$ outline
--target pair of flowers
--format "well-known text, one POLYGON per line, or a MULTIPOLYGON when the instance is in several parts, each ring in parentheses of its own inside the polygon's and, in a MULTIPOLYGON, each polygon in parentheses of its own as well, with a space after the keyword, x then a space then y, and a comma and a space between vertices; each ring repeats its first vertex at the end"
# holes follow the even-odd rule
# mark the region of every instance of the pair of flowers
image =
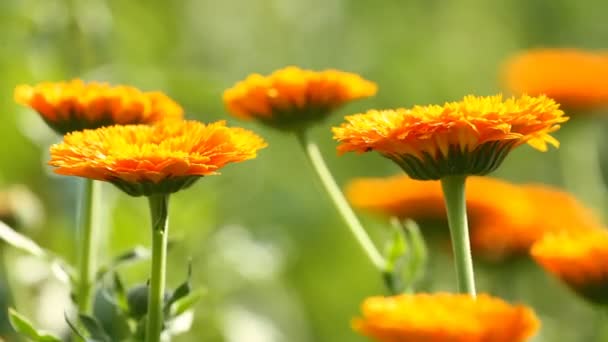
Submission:
MULTIPOLYGON (((566 119, 554 101, 544 96, 536 97, 525 96, 503 100, 501 96, 485 97, 468 96, 459 102, 447 103, 443 106, 417 106, 411 109, 376 111, 346 117, 347 122, 333 129, 339 152, 365 152, 374 150, 397 163, 414 179, 441 179, 447 189, 451 189, 456 203, 460 195, 464 196, 464 181, 467 175, 483 175, 496 169, 509 152, 517 146, 526 143, 545 151, 547 143, 557 145, 557 141, 549 135, 566 119)), ((158 124, 151 126, 115 126, 69 133, 64 137, 64 142, 51 148, 51 163, 58 173, 108 181, 134 196, 143 195, 154 198, 172 193, 190 185, 199 177, 213 174, 228 163, 254 158, 258 150, 266 145, 263 140, 251 132, 236 128, 228 128, 222 122, 208 125, 163 117, 158 124)), ((376 85, 356 75, 332 70, 319 73, 290 67, 268 76, 254 75, 225 92, 224 100, 231 113, 243 118, 253 118, 277 128, 302 135, 306 128, 346 102, 375 94, 376 85)), ((77 81, 65 84, 44 84, 37 87, 21 87, 16 92, 17 100, 36 109, 50 125, 61 133, 89 127, 92 122, 113 123, 150 123, 146 121, 111 121, 116 117, 148 118, 175 108, 168 99, 136 91, 117 91, 106 85, 95 84, 91 87, 77 81)), ((371 304, 374 308, 398 309, 402 303, 422 301, 429 310, 438 305, 449 311, 463 305, 472 308, 467 312, 453 312, 454 316, 477 322, 474 330, 444 331, 443 335, 448 341, 460 336, 462 341, 472 341, 471 336, 493 337, 493 341, 520 341, 533 333, 538 323, 529 309, 515 309, 500 300, 482 296, 475 300, 474 287, 471 295, 403 296, 378 300, 387 303, 371 304), (504 325, 494 325, 481 318, 488 307, 498 323, 508 321, 507 317, 526 317, 506 330, 504 325)), ((405 341, 437 336, 437 327, 408 325, 404 315, 396 328, 388 321, 379 321, 370 315, 364 304, 365 319, 354 324, 359 331, 384 341, 405 341)), ((460 233, 467 231, 466 226, 459 227, 460 233)), ((379 313, 387 319, 394 316, 379 313)))
POLYGON ((95 83, 86 84, 78 80, 65 83, 43 83, 34 87, 28 86, 18 86, 15 93, 16 100, 35 109, 47 123, 59 133, 65 135, 64 142, 51 147, 51 164, 59 174, 70 175, 111 182, 130 195, 136 196, 175 192, 190 185, 200 177, 214 174, 226 164, 255 158, 258 150, 266 146, 262 138, 247 130, 227 127, 223 121, 210 124, 183 120, 183 110, 178 104, 160 92, 142 92, 134 88, 125 86, 112 87, 107 84, 95 83))
MULTIPOLYGON (((547 234, 564 231, 583 232, 595 229, 601 225, 599 220, 591 210, 587 208, 571 195, 566 192, 542 184, 515 184, 495 178, 474 176, 467 179, 467 190, 466 197, 468 216, 471 223, 471 244, 474 253, 483 258, 496 261, 515 256, 527 255, 532 245, 547 234)), ((386 215, 417 220, 440 219, 447 217, 440 181, 418 181, 405 176, 394 176, 387 178, 362 178, 353 180, 346 188, 345 192, 353 206, 368 211, 386 215)))

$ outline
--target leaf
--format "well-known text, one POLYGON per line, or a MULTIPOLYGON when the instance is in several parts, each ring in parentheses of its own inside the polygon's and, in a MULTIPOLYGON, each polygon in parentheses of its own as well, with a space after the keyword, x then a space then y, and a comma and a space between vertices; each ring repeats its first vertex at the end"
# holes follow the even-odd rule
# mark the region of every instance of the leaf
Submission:
POLYGON ((149 259, 151 255, 150 251, 146 248, 142 246, 137 246, 132 249, 114 258, 111 264, 114 266, 117 266, 121 264, 136 261, 142 260, 149 259))
POLYGON ((129 310, 129 306, 127 297, 127 293, 122 281, 118 273, 114 273, 113 282, 114 301, 123 312, 127 313, 129 310))
POLYGON ((89 332, 91 339, 96 341, 107 342, 112 342, 110 338, 96 318, 82 314, 79 314, 79 319, 85 328, 89 332))
POLYGON ((100 267, 97 272, 96 277, 98 280, 104 277, 108 273, 125 264, 138 261, 143 260, 149 259, 151 254, 149 250, 142 246, 137 246, 132 249, 125 252, 114 258, 109 265, 104 266, 100 267))
POLYGON ((13 309, 9 307, 9 320, 13 328, 19 333, 34 341, 39 342, 61 342, 61 339, 48 332, 41 330, 37 330, 30 321, 13 309))
POLYGON ((393 233, 390 239, 385 246, 385 250, 384 254, 387 265, 385 271, 389 272, 393 272, 402 262, 408 252, 408 243, 402 226, 400 222, 397 218, 392 218, 391 222, 393 233))
POLYGON ((424 274, 428 257, 428 252, 424 238, 416 222, 408 219, 404 223, 412 248, 408 262, 408 282, 412 284, 421 278, 424 274))
POLYGON ((195 305, 206 292, 206 289, 198 289, 193 291, 187 295, 182 297, 171 304, 169 308, 169 316, 174 317, 178 316, 190 309, 195 305))
POLYGON ((173 293, 165 305, 165 313, 170 312, 170 308, 172 304, 184 297, 190 294, 191 290, 192 263, 189 260, 188 266, 188 270, 187 277, 186 281, 179 286, 173 293))
POLYGON ((13 229, 4 223, 5 222, 0 221, 0 238, 9 244, 16 248, 38 257, 45 258, 47 257, 47 254, 43 248, 42 248, 32 240, 25 236, 17 232, 13 229))

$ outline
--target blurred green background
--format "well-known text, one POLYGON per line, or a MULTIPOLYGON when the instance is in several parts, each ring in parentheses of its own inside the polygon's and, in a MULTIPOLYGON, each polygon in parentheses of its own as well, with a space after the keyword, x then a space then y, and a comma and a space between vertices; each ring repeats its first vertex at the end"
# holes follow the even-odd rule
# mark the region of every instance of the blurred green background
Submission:
MULTIPOLYGON (((255 160, 226 167, 220 176, 204 178, 193 187, 171 197, 171 235, 175 241, 170 252, 169 287, 178 285, 186 275, 188 259, 193 259, 195 285, 207 288, 209 293, 197 306, 194 330, 179 337, 175 341, 271 342, 310 342, 365 341, 351 330, 349 321, 359 313, 359 305, 366 296, 384 294, 383 284, 337 216, 292 137, 251 122, 241 122, 227 115, 221 100, 222 91, 253 72, 265 74, 289 64, 314 69, 336 68, 359 73, 380 85, 377 97, 351 103, 316 128, 313 133, 341 185, 353 177, 391 175, 401 172, 390 162, 374 154, 337 156, 329 128, 341 122, 344 115, 374 107, 383 108, 457 100, 466 94, 491 95, 502 91, 497 74, 504 59, 523 49, 537 47, 605 48, 608 41, 608 1, 534 0, 383 1, 361 0, 180 0, 176 1, 72 0, 0 0, 0 112, 4 121, 0 128, 0 186, 5 189, 14 184, 24 184, 40 198, 46 215, 23 227, 24 232, 42 245, 73 260, 75 198, 79 181, 54 175, 46 165, 48 145, 59 140, 33 112, 15 104, 11 95, 16 84, 81 78, 136 86, 145 90, 162 90, 184 106, 188 118, 206 121, 222 120, 254 130, 266 138, 270 145, 255 160)), ((598 326, 598 313, 527 260, 506 264, 478 264, 478 289, 533 306, 544 323, 535 341, 560 342, 591 341, 598 326)), ((4 267, 19 288, 12 301, 40 326, 56 331, 62 328, 68 293, 64 286, 47 278, 45 266, 2 244, 4 267)), ((137 244, 149 245, 147 202, 140 198, 130 198, 108 185, 104 188, 110 243, 102 248, 105 259, 137 244)), ((524 146, 513 153, 495 175, 516 182, 563 183, 555 150, 542 154, 524 146)), ((450 256, 443 247, 431 245, 431 262, 422 291, 454 290, 450 256)), ((378 245, 389 236, 383 218, 361 215, 378 245)), ((131 286, 146 281, 147 263, 124 268, 121 273, 131 286)), ((605 119, 597 121, 606 128, 605 119)))

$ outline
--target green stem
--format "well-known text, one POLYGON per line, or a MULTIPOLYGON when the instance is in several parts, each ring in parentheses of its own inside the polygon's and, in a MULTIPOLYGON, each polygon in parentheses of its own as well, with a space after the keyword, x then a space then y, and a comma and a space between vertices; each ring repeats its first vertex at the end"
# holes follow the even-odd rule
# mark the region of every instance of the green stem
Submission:
POLYGON ((79 312, 85 314, 89 314, 91 309, 91 295, 94 282, 94 276, 97 251, 95 247, 97 244, 96 239, 100 217, 99 219, 99 210, 102 182, 86 179, 84 183, 84 187, 81 195, 80 206, 80 214, 78 232, 79 239, 78 244, 78 259, 79 277, 78 286, 76 294, 77 307, 79 312))
POLYGON ((462 293, 468 293, 474 298, 476 295, 473 266, 470 246, 466 208, 465 187, 466 176, 449 176, 441 179, 441 183, 445 199, 449 226, 450 230, 458 282, 458 290, 462 293))
POLYGON ((165 194, 148 196, 152 222, 152 257, 151 276, 148 297, 148 304, 146 330, 146 342, 159 342, 163 324, 163 301, 165 289, 166 267, 168 233, 168 206, 169 196, 165 194))
POLYGON ((326 165, 317 145, 313 141, 309 140, 304 132, 299 132, 297 135, 298 140, 307 158, 320 180, 332 201, 353 235, 373 265, 379 270, 383 272, 385 271, 386 264, 384 259, 377 249, 348 203, 345 198, 326 165))

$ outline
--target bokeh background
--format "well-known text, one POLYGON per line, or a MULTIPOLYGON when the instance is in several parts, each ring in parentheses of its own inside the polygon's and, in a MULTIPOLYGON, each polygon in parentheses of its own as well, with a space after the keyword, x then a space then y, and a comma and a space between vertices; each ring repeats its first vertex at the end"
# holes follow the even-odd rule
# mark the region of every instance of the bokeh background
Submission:
MULTIPOLYGON (((238 121, 228 115, 221 101, 222 91, 252 72, 268 73, 289 64, 314 69, 336 68, 356 72, 379 84, 378 96, 347 105, 312 131, 340 185, 355 177, 392 175, 400 172, 394 164, 373 154, 337 156, 329 128, 341 122, 344 115, 369 109, 454 101, 467 94, 492 95, 503 91, 498 74, 503 60, 520 50, 539 47, 607 48, 606 1, 536 0, 379 1, 365 0, 181 0, 177 1, 71 0, 0 0, 0 115, 0 187, 3 191, 21 183, 39 198, 39 203, 21 198, 19 229, 43 246, 73 260, 75 199, 80 181, 50 173, 47 146, 59 140, 33 112, 14 103, 12 93, 16 84, 81 78, 136 86, 145 90, 162 90, 184 106, 190 119, 206 121, 224 120, 259 132, 270 144, 256 160, 228 167, 218 176, 201 179, 195 186, 172 197, 169 287, 178 285, 186 275, 188 261, 192 259, 194 284, 209 291, 198 306, 193 330, 175 341, 278 342, 310 342, 365 341, 350 329, 350 320, 358 314, 360 303, 366 296, 384 294, 383 284, 334 211, 292 137, 251 122, 238 121)), ((478 263, 478 288, 509 300, 533 305, 544 324, 535 342, 591 341, 598 326, 598 313, 526 259, 504 264, 478 263)), ((67 288, 49 276, 46 265, 2 244, 3 273, 1 281, 4 305, 11 302, 41 326, 57 332, 64 327, 63 314, 68 302, 67 288), (9 283, 19 290, 11 295, 7 292, 9 283)), ((102 246, 102 261, 135 245, 149 245, 147 201, 129 197, 108 185, 104 187, 109 243, 102 246)), ((539 182, 563 186, 556 150, 541 154, 524 146, 514 152, 494 175, 515 182, 539 182)), ((448 249, 440 245, 430 245, 430 267, 420 289, 428 291, 454 290, 454 276, 448 249)), ((379 245, 389 236, 385 219, 361 213, 363 221, 379 245)), ((129 286, 145 282, 148 265, 144 262, 120 269, 129 286)), ((5 307, 0 322, 6 332, 5 307)), ((607 128, 605 120, 598 119, 598 126, 607 128)))

